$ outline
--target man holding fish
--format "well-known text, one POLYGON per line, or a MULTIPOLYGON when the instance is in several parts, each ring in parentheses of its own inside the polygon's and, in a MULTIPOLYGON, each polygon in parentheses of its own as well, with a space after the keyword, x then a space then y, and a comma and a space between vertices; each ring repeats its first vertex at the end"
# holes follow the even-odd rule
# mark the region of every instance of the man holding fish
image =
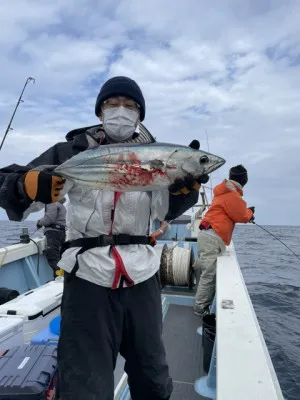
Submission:
POLYGON ((58 266, 65 271, 64 293, 61 312, 62 320, 58 350, 61 392, 61 400, 91 400, 95 399, 112 400, 114 395, 113 373, 118 352, 126 359, 125 366, 132 400, 156 400, 169 399, 172 392, 172 380, 169 374, 162 337, 162 317, 160 285, 158 272, 160 261, 151 244, 149 233, 150 221, 157 219, 167 221, 178 217, 197 202, 200 185, 208 181, 208 174, 226 162, 221 158, 199 150, 199 142, 194 140, 189 147, 177 145, 156 143, 151 134, 141 124, 139 134, 136 129, 145 116, 145 102, 142 92, 136 82, 126 77, 115 77, 108 80, 102 87, 96 101, 95 112, 102 124, 70 131, 66 137, 66 142, 56 144, 25 167, 14 164, 0 170, 0 206, 6 210, 9 219, 19 221, 25 219, 29 213, 35 211, 67 194, 70 201, 67 211, 67 240, 58 266))

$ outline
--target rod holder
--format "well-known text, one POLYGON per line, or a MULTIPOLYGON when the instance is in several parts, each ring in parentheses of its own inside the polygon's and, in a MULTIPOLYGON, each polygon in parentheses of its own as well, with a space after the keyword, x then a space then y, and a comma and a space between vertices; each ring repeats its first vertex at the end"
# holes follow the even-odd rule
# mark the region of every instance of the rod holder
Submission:
POLYGON ((30 242, 30 238, 28 228, 22 228, 20 236, 20 243, 27 244, 31 243, 30 242))

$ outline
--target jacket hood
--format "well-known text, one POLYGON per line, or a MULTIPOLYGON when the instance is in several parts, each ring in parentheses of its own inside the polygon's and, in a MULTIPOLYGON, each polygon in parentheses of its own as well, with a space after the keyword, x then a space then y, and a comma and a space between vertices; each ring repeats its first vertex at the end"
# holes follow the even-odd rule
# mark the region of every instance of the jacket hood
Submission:
POLYGON ((222 183, 216 186, 213 191, 215 197, 217 197, 229 192, 234 191, 238 192, 242 197, 243 195, 243 190, 240 184, 232 180, 227 180, 225 179, 222 183))
POLYGON ((86 131, 91 129, 94 128, 94 130, 101 129, 102 131, 102 125, 100 124, 95 125, 81 128, 78 128, 70 131, 65 137, 67 141, 72 141, 74 138, 75 137, 81 134, 86 132, 86 131))

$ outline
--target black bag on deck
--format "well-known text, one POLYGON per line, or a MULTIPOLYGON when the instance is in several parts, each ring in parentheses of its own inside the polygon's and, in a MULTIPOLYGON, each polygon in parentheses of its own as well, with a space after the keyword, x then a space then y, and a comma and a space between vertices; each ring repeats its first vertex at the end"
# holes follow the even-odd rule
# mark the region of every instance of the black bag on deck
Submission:
POLYGON ((213 313, 209 314, 205 314, 203 317, 203 323, 202 328, 203 332, 202 334, 203 356, 203 370, 207 373, 208 373, 210 365, 215 339, 216 331, 216 315, 213 313))
MULTIPOLYGON (((204 334, 205 329, 207 329, 215 333, 216 331, 216 314, 214 313, 204 314, 202 321, 202 330, 204 334)), ((202 335, 202 346, 204 346, 204 335, 202 335)))
POLYGON ((23 345, 25 346, 14 347, 4 353, 0 358, 0 400, 53 400, 57 398, 58 386, 57 351, 56 346, 49 346, 23 345))
POLYGON ((2 305, 14 299, 19 296, 19 292, 15 290, 10 289, 2 287, 0 287, 0 305, 2 305))

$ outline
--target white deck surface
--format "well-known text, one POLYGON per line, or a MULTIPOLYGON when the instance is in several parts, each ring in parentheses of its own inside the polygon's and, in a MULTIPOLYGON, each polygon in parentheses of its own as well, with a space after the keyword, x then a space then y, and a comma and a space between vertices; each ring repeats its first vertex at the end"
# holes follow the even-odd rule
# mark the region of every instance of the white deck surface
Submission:
POLYGON ((284 399, 258 322, 237 260, 233 246, 227 248, 226 254, 218 259, 217 276, 217 296, 216 300, 217 314, 217 400, 267 400, 284 399), (233 308, 223 308, 221 304, 225 301, 233 302, 233 308))

